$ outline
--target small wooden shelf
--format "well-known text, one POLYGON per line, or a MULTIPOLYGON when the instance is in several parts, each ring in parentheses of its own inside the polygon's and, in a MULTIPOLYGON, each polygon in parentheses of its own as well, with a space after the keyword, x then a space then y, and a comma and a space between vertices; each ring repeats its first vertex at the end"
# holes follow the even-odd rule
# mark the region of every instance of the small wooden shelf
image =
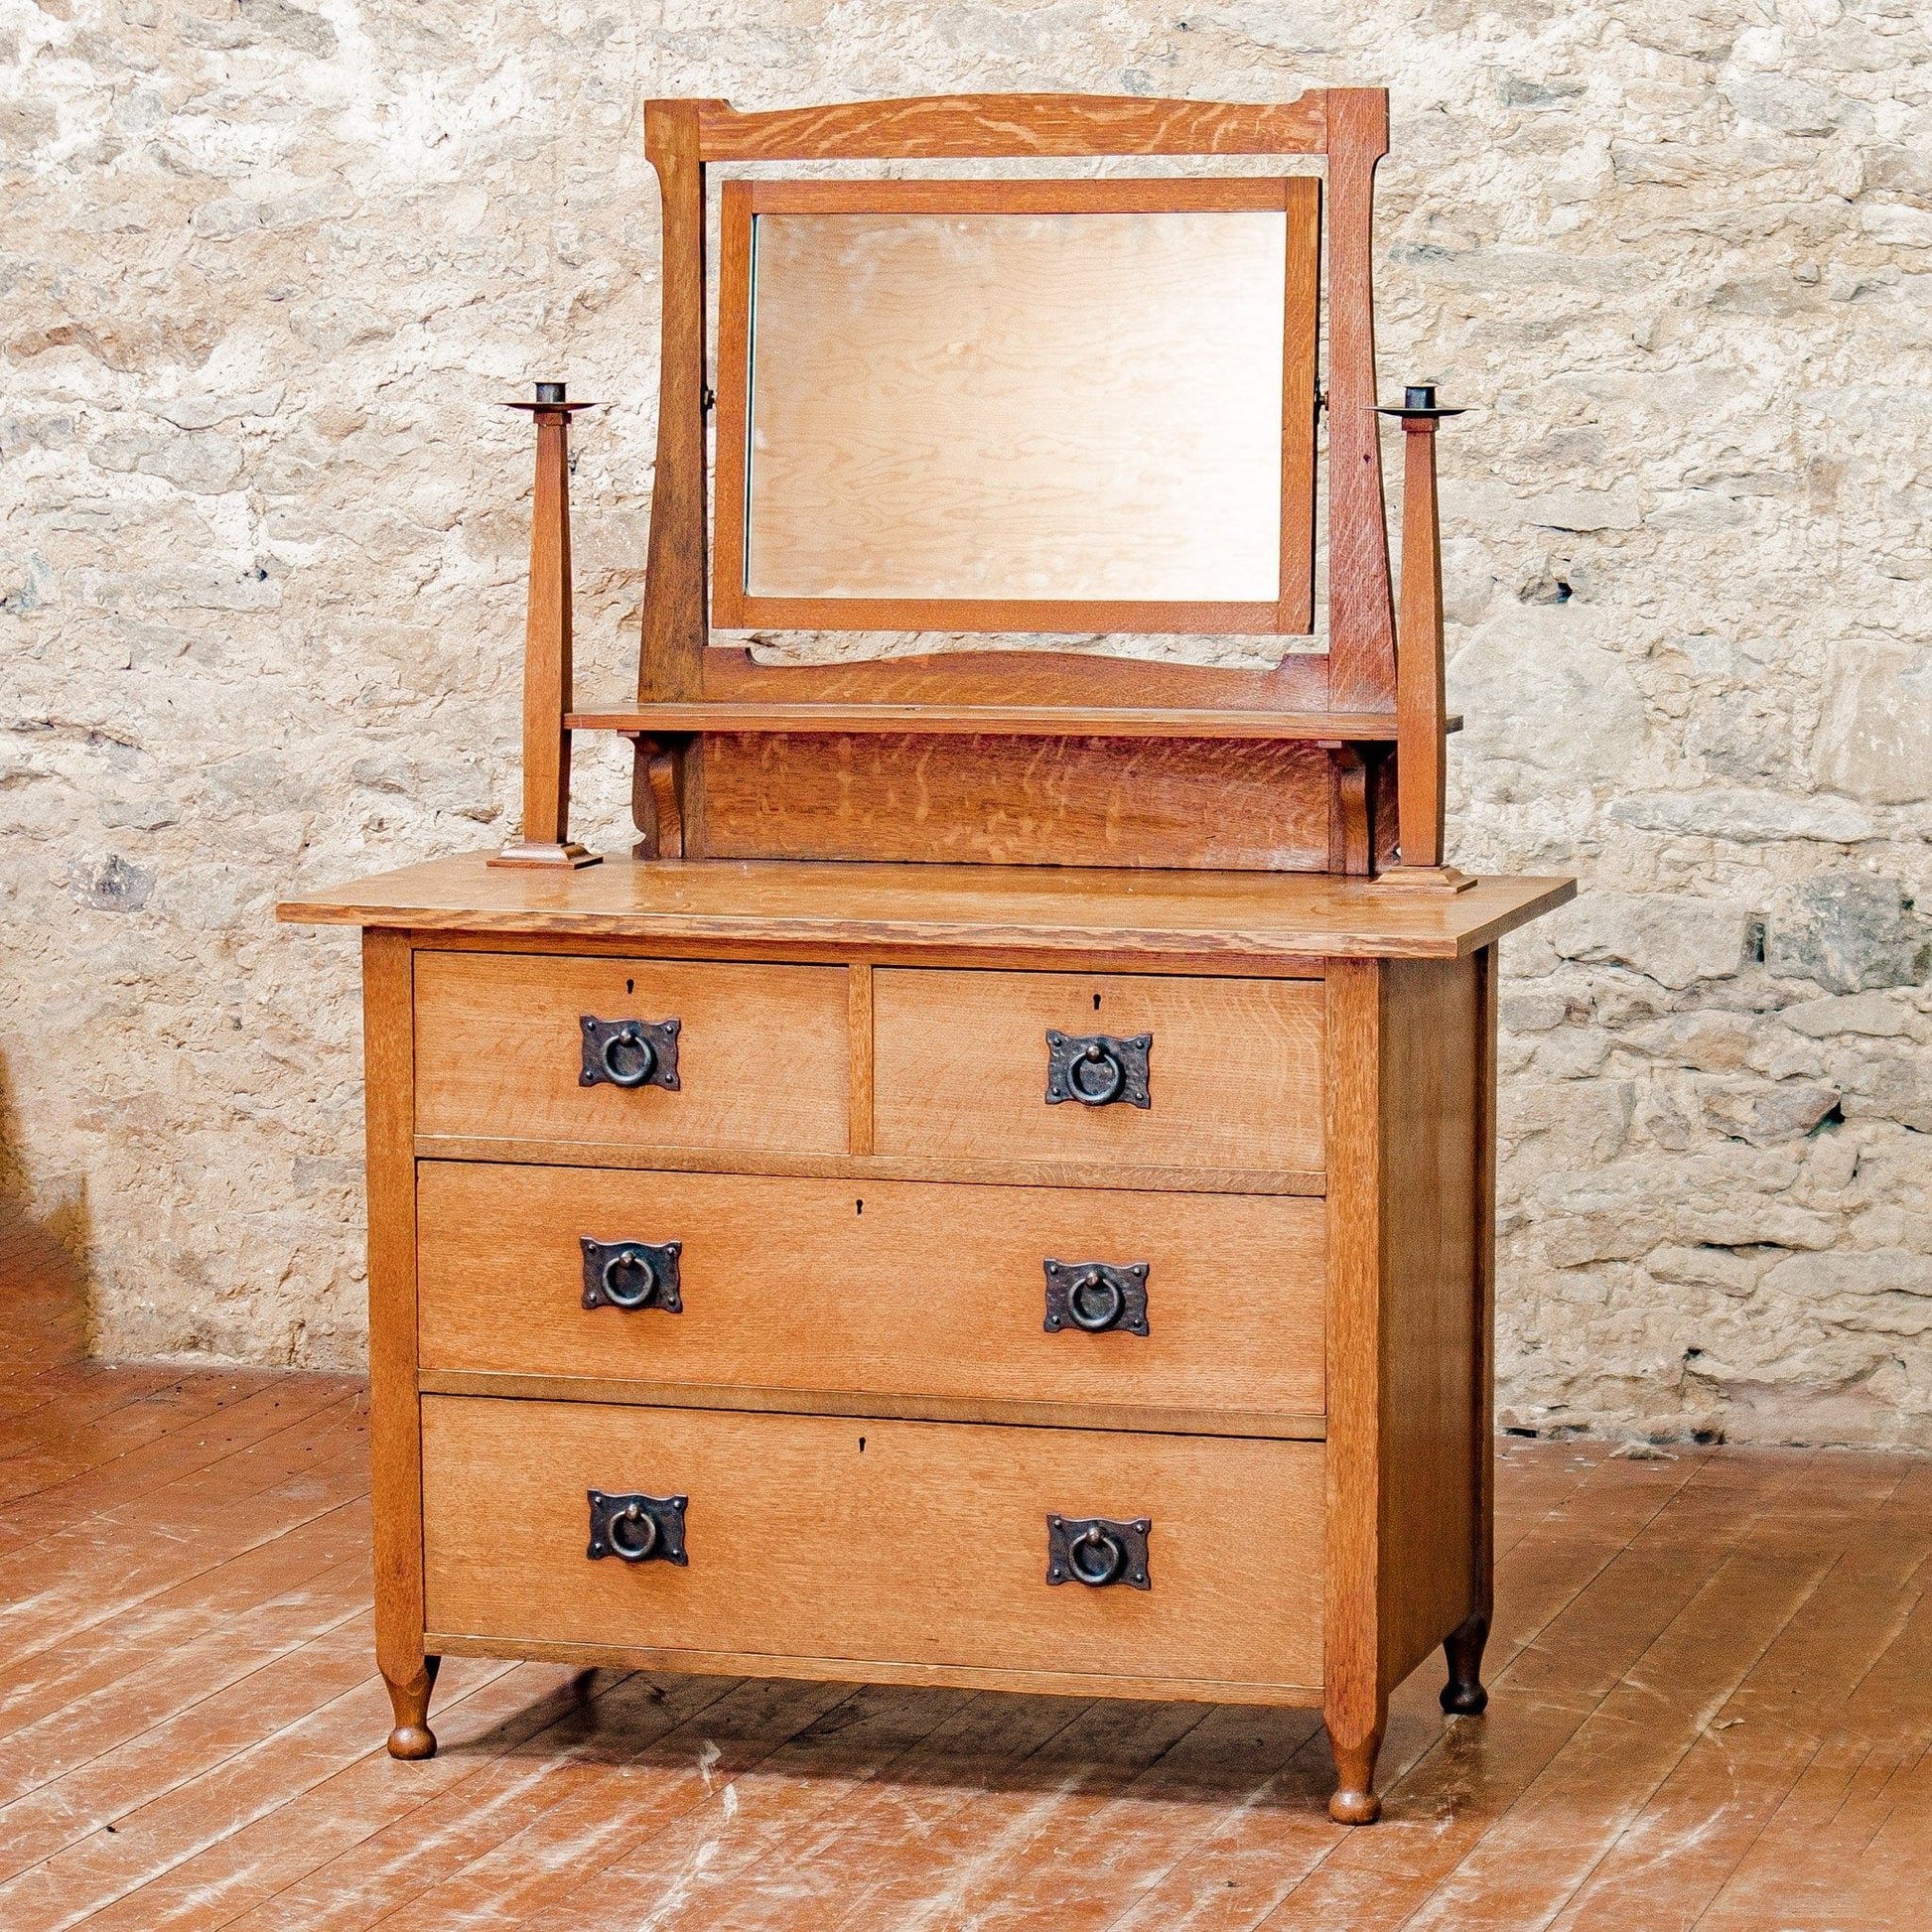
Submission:
MULTIPOLYGON (((759 734, 901 734, 1123 738, 1159 738, 1395 743, 1398 728, 1395 713, 1340 713, 1110 707, 785 703, 721 702, 620 703, 576 708, 564 718, 566 729, 658 735, 702 732, 759 734)), ((1461 718, 1449 718, 1447 730, 1460 730, 1461 718)))

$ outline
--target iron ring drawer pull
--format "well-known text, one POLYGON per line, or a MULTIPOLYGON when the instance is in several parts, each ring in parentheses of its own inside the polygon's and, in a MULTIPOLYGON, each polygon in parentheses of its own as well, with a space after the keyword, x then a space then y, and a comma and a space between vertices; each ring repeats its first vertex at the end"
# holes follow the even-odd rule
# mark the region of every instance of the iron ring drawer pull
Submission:
POLYGON ((661 1498, 639 1493, 612 1494, 589 1488, 590 1538, 587 1554, 592 1561, 614 1556, 627 1564, 662 1561, 689 1567, 684 1545, 684 1515, 688 1498, 682 1495, 661 1498))
POLYGON ((608 1536, 615 1554, 623 1561, 634 1562, 647 1560, 656 1548, 659 1535, 655 1519, 644 1512, 633 1502, 623 1510, 613 1515, 608 1522, 608 1536), (636 1525, 634 1532, 626 1526, 636 1525))
POLYGON ((583 1255, 583 1306, 587 1309, 609 1306, 627 1311, 655 1309, 668 1313, 682 1313, 680 1274, 681 1241, 653 1244, 634 1241, 604 1243, 584 1235, 579 1239, 583 1255))
POLYGON ((1047 1030, 1048 1071, 1044 1100, 1050 1105, 1071 1100, 1092 1108, 1122 1102, 1144 1109, 1150 1106, 1149 1063, 1152 1035, 1145 1034, 1136 1036, 1068 1035, 1055 1030, 1047 1030))
POLYGON ((1121 1285, 1106 1272, 1097 1267, 1079 1276, 1070 1287, 1067 1296, 1067 1312, 1074 1325, 1087 1332, 1101 1332, 1114 1325, 1124 1311, 1125 1298, 1121 1285), (1095 1294, 1102 1298, 1096 1308, 1084 1298, 1095 1294))
POLYGON ((682 1024, 676 1017, 654 1024, 633 1019, 602 1020, 589 1014, 581 1017, 583 1035, 580 1084, 587 1086, 606 1083, 627 1090, 652 1085, 671 1090, 678 1090, 678 1038, 682 1024))
POLYGON ((599 1049, 600 1062, 606 1078, 613 1084, 625 1089, 645 1084, 656 1065, 655 1049, 637 1027, 624 1026, 606 1035, 599 1049), (627 1071, 618 1065, 620 1048, 632 1047, 638 1056, 637 1063, 627 1071))
POLYGON ((1080 1053, 1069 1061, 1066 1079, 1073 1098, 1087 1105, 1104 1105, 1116 1100, 1125 1085, 1126 1069, 1121 1059, 1099 1041, 1090 1041, 1080 1053))
POLYGON ((1150 1263, 1115 1265, 1098 1262, 1067 1263, 1048 1258, 1042 1262, 1045 1278, 1045 1332, 1057 1332, 1069 1325, 1084 1332, 1099 1333, 1117 1329, 1144 1336, 1149 1332, 1147 1288, 1150 1263))
POLYGON ((1143 1591, 1151 1588, 1147 1546, 1152 1519, 1069 1519, 1051 1513, 1046 1517, 1048 1533, 1048 1585, 1060 1585, 1072 1580, 1094 1589, 1124 1583, 1143 1591))
POLYGON ((1113 1583, 1119 1575, 1126 1561, 1125 1545, 1096 1525, 1091 1525, 1077 1538, 1071 1540, 1067 1547, 1069 1569, 1073 1577, 1083 1585, 1098 1587, 1113 1583))
POLYGON ((654 1245, 646 1240, 591 1240, 590 1234, 579 1234, 578 1245, 584 1247, 584 1307, 589 1308, 623 1308, 629 1311, 642 1308, 658 1308, 668 1315, 684 1314, 684 1302, 678 1281, 678 1257, 685 1253, 683 1240, 665 1240, 654 1245))

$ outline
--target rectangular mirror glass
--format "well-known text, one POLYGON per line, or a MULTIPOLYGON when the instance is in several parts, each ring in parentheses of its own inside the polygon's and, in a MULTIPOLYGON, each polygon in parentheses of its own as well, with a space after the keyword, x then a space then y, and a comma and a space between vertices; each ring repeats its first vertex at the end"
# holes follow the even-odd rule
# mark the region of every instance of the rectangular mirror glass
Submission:
MULTIPOLYGON (((1141 199, 1187 190, 1275 206, 1058 210, 766 208, 760 184, 745 251, 743 395, 720 399, 720 586, 758 601, 847 601, 908 608, 811 616, 814 621, 936 627, 961 621, 959 606, 1249 606, 1214 627, 1274 630, 1294 573, 1284 568, 1285 363, 1312 379, 1312 301, 1305 354, 1287 352, 1292 227, 1281 181, 1139 185, 1141 199)), ((916 188, 984 201, 991 184, 847 184, 842 193, 916 188)), ((1059 185, 1062 202, 1114 185, 1091 183, 1059 185)))

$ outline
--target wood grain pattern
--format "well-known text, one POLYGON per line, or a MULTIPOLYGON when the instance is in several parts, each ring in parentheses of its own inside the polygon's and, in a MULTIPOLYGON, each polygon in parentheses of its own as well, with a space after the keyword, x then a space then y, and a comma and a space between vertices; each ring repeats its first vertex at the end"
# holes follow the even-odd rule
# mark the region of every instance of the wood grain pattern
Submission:
MULTIPOLYGON (((1373 765, 1370 790, 1371 833, 1378 881, 1383 890, 1388 890, 1390 878, 1401 870, 1396 861, 1398 827, 1397 819, 1398 760, 1377 748, 1370 753, 1373 765)), ((1456 871, 1452 879, 1438 882, 1451 891, 1469 890, 1474 881, 1456 871)))
MULTIPOLYGON (((725 958, 755 962, 843 965, 861 959, 876 965, 936 963, 933 955, 916 951, 901 958, 899 948, 876 945, 830 945, 802 938, 782 946, 761 938, 725 944, 672 934, 653 941, 651 955, 669 960, 725 958)), ((1226 972, 1224 961, 1183 951, 1118 957, 1104 946, 1089 945, 1067 950, 1065 962, 1054 962, 1050 948, 1010 957, 1008 947, 960 948, 961 962, 1030 970, 1046 960, 1069 969, 1134 970, 1156 975, 1210 976, 1226 972)), ((486 925, 474 930, 424 929, 414 935, 419 950, 611 957, 639 951, 635 943, 591 932, 580 937, 545 931, 527 931, 511 936, 491 931, 486 925)), ((1311 979, 1321 977, 1320 959, 1282 955, 1257 957, 1240 969, 1246 977, 1311 979)))
POLYGON ((538 1404, 434 1396, 424 1398, 426 1560, 431 1627, 473 1637, 758 1654, 775 1671, 786 1658, 844 1659, 861 1682, 874 1662, 1108 1675, 1110 1657, 1132 1658, 1137 1676, 1306 1687, 1320 1681, 1320 1446, 912 1423, 538 1404), (1149 1591, 1045 1584, 1045 1513, 1151 1516, 1149 1591), (687 1494, 688 1566, 586 1561, 586 1487, 687 1494))
POLYGON ((662 214, 661 299, 656 459, 653 473, 638 686, 639 700, 693 699, 699 695, 708 627, 705 573, 707 457, 705 426, 706 357, 704 175, 701 161, 698 102, 650 99, 644 106, 645 151, 658 177, 662 214))
POLYGON ((1317 185, 1317 176, 1261 175, 1197 177, 1067 177, 1026 180, 908 179, 848 180, 760 178, 744 181, 746 211, 756 214, 846 213, 1019 214, 1219 212, 1282 212, 1287 192, 1299 184, 1317 185))
POLYGON ((594 856, 569 842, 570 733, 564 721, 573 704, 572 578, 570 539, 568 441, 570 410, 537 408, 533 412, 537 437, 528 579, 523 695, 523 806, 519 840, 494 859, 496 865, 581 865, 595 862, 594 856))
POLYGON ((695 102, 704 160, 727 161, 1125 155, 1319 153, 1326 138, 1326 92, 1311 90, 1291 101, 1254 104, 1048 94, 962 95, 851 103, 813 108, 743 114, 721 99, 695 102))
POLYGON ((856 1156, 870 1156, 874 1150, 874 1030, 872 965, 861 962, 848 967, 849 1072, 849 1152, 856 1156))
POLYGON ((419 1171, 419 1355, 423 1368, 1039 1402, 1103 1409, 1118 1404, 1319 1414, 1322 1404, 1323 1214, 1317 1201, 1290 1196, 1184 1196, 882 1182, 857 1190, 838 1181, 730 1175, 608 1173, 432 1162, 419 1171), (1149 1335, 1044 1331, 1044 1258, 1149 1263, 1149 1335), (581 1238, 680 1242, 681 1314, 582 1308, 581 1238))
POLYGON ((1443 865, 1446 800, 1445 685, 1442 579, 1436 456, 1436 420, 1404 418, 1405 476, 1400 625, 1397 670, 1397 707, 1400 728, 1398 833, 1404 867, 1437 867, 1443 865))
POLYGON ((710 584, 710 621, 729 629, 744 628, 752 621, 746 611, 746 543, 750 447, 748 435, 752 406, 754 278, 753 182, 729 179, 720 192, 716 422, 714 488, 714 546, 710 584))
POLYGON ((1321 1693, 1318 1685, 1127 1675, 1119 1672, 920 1663, 877 1658, 817 1657, 739 1650, 711 1651, 627 1643, 558 1642, 435 1633, 435 1641, 451 1656, 514 1658, 572 1665, 582 1670, 631 1671, 714 1677, 763 1677, 781 1666, 783 1678, 808 1683, 863 1684, 951 1693, 993 1692, 1007 1696, 1211 1704, 1294 1709, 1319 1707, 1321 1693))
POLYGON ((1375 817, 1377 768, 1379 760, 1360 747, 1327 743, 1330 808, 1328 859, 1329 871, 1360 880, 1374 874, 1377 842, 1375 817))
MULTIPOLYGON (((1206 1167, 1145 1167, 1118 1163, 924 1158, 900 1155, 813 1156, 760 1150, 756 1164, 760 1174, 865 1183, 897 1180, 998 1186, 1127 1190, 1135 1192, 1282 1195, 1320 1194, 1326 1184, 1320 1170, 1265 1170, 1206 1167)), ((748 1165, 742 1152, 623 1146, 535 1138, 418 1135, 415 1148, 419 1159, 652 1172, 738 1173, 748 1165)))
POLYGON ((1131 1433, 1318 1442, 1325 1439, 1325 1421, 1321 1414, 1112 1403, 1103 1408, 1081 1403, 887 1394, 872 1391, 778 1388, 747 1383, 722 1385, 428 1368, 418 1374, 420 1392, 492 1398, 947 1423, 982 1423, 1030 1429, 1112 1429, 1131 1433))
POLYGON ((1319 405, 1318 345, 1321 240, 1321 184, 1316 178, 1300 177, 1283 182, 1288 233, 1284 339, 1280 603, 1278 629, 1293 635, 1313 630, 1314 555, 1314 480, 1316 457, 1316 418, 1319 405))
POLYGON ((416 960, 416 1092, 417 1127, 425 1134, 516 1135, 639 1146, 840 1153, 846 1148, 849 1118, 847 987, 843 970, 833 968, 424 953, 416 960), (580 1085, 583 1016, 681 1021, 678 1090, 580 1085))
POLYGON ((983 1159, 1068 1161, 1316 1170, 1323 1166, 1322 991, 1299 982, 884 969, 875 972, 876 1144, 882 1153, 983 1159), (1048 1028, 1070 1034, 1151 1035, 1151 1108, 1044 1103, 1048 1028))
POLYGON ((1276 960, 1304 973, 1320 957, 1464 957, 1576 895, 1574 880, 1489 878, 1462 895, 1398 900, 1372 884, 1316 875, 1138 872, 1067 867, 995 870, 975 867, 722 862, 638 863, 619 859, 571 876, 488 871, 481 855, 454 855, 286 901, 276 915, 289 921, 573 938, 825 948, 904 948, 982 957, 1000 949, 1032 954, 1073 951, 1240 961, 1242 972, 1276 960))
POLYGON ((1187 740, 1058 738, 725 735, 708 738, 706 767, 707 850, 715 857, 800 861, 875 860, 896 862, 1316 871, 1326 860, 1326 772, 1321 753, 1298 743, 1221 745, 1187 740))
POLYGON ((435 1749, 425 1717, 436 1666, 423 1650, 424 1600, 416 1361, 417 1298, 413 1096, 412 958, 407 934, 371 929, 362 940, 368 1235, 370 1421, 370 1481, 374 1505, 375 1654, 392 1699, 391 1753, 419 1757, 435 1749))
POLYGON ((1324 1722, 1341 1781, 1329 1804, 1337 1823, 1363 1824, 1380 1815, 1373 1775, 1386 1722, 1380 1576, 1389 1553, 1383 1548, 1383 1363, 1393 1338, 1384 1332, 1382 1214, 1384 1187, 1381 963, 1334 960, 1326 978, 1329 1297, 1326 1329, 1329 1455, 1325 1471, 1324 1722))
POLYGON ((1333 89, 1328 94, 1329 432, 1330 701, 1343 710, 1380 710, 1395 697, 1395 633, 1380 447, 1373 318, 1373 192, 1375 168, 1388 148, 1388 94, 1379 89, 1333 89))
MULTIPOLYGON (((1396 714, 1155 709, 1119 706, 920 705, 888 703, 770 703, 722 701, 685 705, 634 705, 626 701, 595 702, 573 712, 568 721, 573 728, 637 733, 717 732, 742 733, 1066 737, 1070 736, 1193 738, 1207 740, 1332 740, 1394 744, 1398 729, 1396 714)), ((1460 729, 1458 717, 1447 720, 1447 729, 1460 729)))
POLYGON ((647 727, 634 727, 632 785, 632 817, 639 836, 631 856, 642 861, 684 858, 684 793, 687 764, 695 768, 688 744, 683 738, 647 727))
POLYGON ((1472 1611, 1476 1504, 1469 1442, 1476 1397, 1477 1198, 1481 992, 1478 963, 1389 962, 1383 966, 1381 1323, 1385 1337, 1381 1374, 1380 1675, 1385 1689, 1399 1683, 1472 1611))
POLYGON ((1273 671, 1218 668, 1164 660, 1117 657, 1102 650, 947 649, 832 665, 760 664, 745 645, 712 645, 704 655, 703 686, 706 701, 764 705, 786 701, 861 704, 898 703, 951 710, 984 706, 1031 708, 1072 706, 1094 709, 1162 709, 1304 713, 1327 710, 1329 661, 1326 653, 1286 652, 1273 671))
POLYGON ((1440 1698, 1446 1709, 1463 1713, 1479 1712, 1488 1702, 1480 1674, 1494 1613, 1495 1514, 1495 1272, 1497 1126, 1498 949, 1492 945, 1475 956, 1476 994, 1474 1109, 1471 1131, 1474 1163, 1471 1215, 1474 1254, 1470 1321, 1471 1348, 1469 1437, 1471 1515, 1471 1609, 1446 1644, 1449 1678, 1440 1698))

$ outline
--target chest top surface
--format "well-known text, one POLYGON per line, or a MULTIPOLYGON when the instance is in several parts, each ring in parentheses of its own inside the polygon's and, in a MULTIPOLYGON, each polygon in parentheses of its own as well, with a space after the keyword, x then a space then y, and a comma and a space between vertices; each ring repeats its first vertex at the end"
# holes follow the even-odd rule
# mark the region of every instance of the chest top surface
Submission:
POLYGON ((1047 954, 1092 947, 1118 954, 1220 956, 1232 963, 1300 958, 1462 958, 1575 896, 1574 882, 1558 878, 1489 878, 1453 895, 1394 895, 1367 881, 1290 874, 769 862, 611 862, 585 871, 493 868, 480 855, 457 854, 288 901, 277 908, 282 920, 430 931, 459 930, 685 944, 696 941, 813 949, 1003 950, 1047 954))

